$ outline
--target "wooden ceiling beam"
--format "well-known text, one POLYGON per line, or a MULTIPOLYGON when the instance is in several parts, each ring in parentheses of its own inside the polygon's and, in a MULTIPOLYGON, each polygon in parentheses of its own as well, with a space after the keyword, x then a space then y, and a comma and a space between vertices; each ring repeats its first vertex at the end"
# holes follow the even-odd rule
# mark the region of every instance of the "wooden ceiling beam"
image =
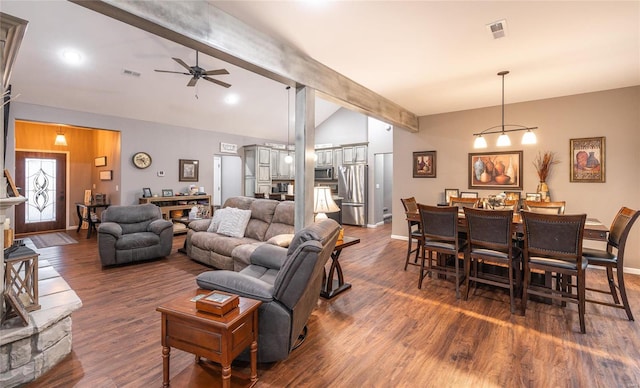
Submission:
POLYGON ((256 30, 205 1, 142 1, 120 0, 68 0, 77 4, 141 29, 199 51, 279 82, 295 87, 301 85, 313 88, 323 97, 380 120, 412 132, 418 132, 418 119, 415 114, 407 110, 333 70, 295 48, 290 46, 256 30))

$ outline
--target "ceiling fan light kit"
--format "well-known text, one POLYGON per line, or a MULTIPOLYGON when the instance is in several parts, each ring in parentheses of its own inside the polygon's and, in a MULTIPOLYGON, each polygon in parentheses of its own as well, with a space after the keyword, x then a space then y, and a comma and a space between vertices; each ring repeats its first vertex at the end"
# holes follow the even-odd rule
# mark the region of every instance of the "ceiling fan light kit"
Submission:
POLYGON ((496 74, 502 77, 502 102, 501 106, 502 110, 502 125, 491 127, 480 132, 472 135, 476 137, 474 144, 474 149, 487 148, 487 142, 483 135, 490 134, 495 134, 499 133, 500 135, 497 140, 496 146, 501 147, 506 147, 511 145, 511 141, 507 133, 508 132, 526 131, 522 138, 521 144, 525 145, 536 144, 537 140, 535 133, 531 131, 539 127, 529 127, 513 124, 504 124, 504 76, 510 73, 507 71, 502 71, 496 74), (492 130, 496 128, 500 128, 500 130, 492 130), (512 129, 505 129, 508 127, 512 129))
POLYGON ((232 85, 210 77, 209 76, 215 75, 226 75, 230 73, 226 69, 206 70, 199 66, 199 52, 196 50, 196 63, 194 66, 190 66, 180 58, 172 57, 172 59, 187 70, 189 72, 184 72, 165 70, 154 70, 157 72, 179 74, 192 76, 191 77, 187 84, 188 87, 194 87, 199 79, 203 79, 223 87, 228 88, 232 85))

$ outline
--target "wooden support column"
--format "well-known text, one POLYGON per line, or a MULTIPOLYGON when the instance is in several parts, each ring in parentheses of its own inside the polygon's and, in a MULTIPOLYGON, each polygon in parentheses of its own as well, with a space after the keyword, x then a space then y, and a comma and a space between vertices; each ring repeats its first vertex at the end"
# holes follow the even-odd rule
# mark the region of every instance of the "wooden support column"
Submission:
POLYGON ((315 90, 309 87, 296 87, 295 120, 295 140, 296 156, 295 161, 296 165, 295 196, 295 215, 294 226, 296 232, 314 222, 313 206, 314 192, 313 194, 314 181, 315 149, 315 90))

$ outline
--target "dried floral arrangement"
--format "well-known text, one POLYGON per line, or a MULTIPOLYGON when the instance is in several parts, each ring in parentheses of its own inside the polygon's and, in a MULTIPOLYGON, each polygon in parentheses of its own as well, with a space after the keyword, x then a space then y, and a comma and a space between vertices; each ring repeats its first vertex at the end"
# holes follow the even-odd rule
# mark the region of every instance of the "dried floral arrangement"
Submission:
POLYGON ((560 161, 556 159, 555 153, 550 151, 546 151, 544 152, 539 152, 536 158, 534 159, 533 164, 536 169, 540 182, 545 182, 551 170, 551 166, 560 162, 560 161))

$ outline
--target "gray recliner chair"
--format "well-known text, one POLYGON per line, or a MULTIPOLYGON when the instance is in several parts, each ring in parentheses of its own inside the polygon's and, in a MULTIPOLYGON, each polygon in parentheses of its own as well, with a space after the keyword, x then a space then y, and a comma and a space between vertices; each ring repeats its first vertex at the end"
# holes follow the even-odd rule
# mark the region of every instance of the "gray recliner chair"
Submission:
POLYGON ((110 206, 102 212, 101 222, 98 228, 98 244, 100 260, 103 266, 128 263, 152 259, 169 255, 172 247, 173 233, 173 222, 163 219, 160 208, 153 204, 143 204, 141 205, 119 206, 110 206))
MULTIPOLYGON (((317 303, 321 289, 325 263, 329 259, 337 241, 340 225, 333 220, 328 219, 313 224, 297 232, 287 249, 272 244, 263 244, 254 251, 250 258, 250 265, 239 272, 224 270, 204 272, 197 277, 198 286, 205 289, 223 291, 262 301, 259 312, 258 362, 273 362, 285 359, 300 343, 299 336, 306 334, 306 323, 317 303)), ((240 357, 248 360, 248 352, 244 352, 240 357)))

